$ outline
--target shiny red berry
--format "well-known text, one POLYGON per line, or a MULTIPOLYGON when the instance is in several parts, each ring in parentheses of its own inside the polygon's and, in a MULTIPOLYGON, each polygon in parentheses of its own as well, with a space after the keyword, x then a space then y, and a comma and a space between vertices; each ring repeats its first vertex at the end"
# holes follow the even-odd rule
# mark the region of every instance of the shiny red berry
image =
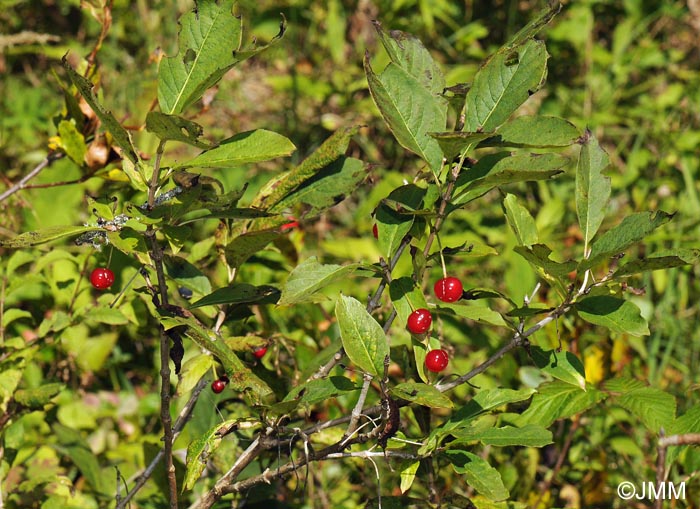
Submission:
POLYGON ((224 379, 218 379, 213 382, 212 381, 211 387, 212 391, 217 394, 221 393, 225 388, 227 383, 224 379))
POLYGON ((428 352, 425 359, 425 365, 428 370, 435 373, 439 372, 443 370, 448 366, 449 360, 448 355, 446 351, 441 349, 435 349, 428 352))
POLYGON ((410 332, 414 334, 424 334, 430 329, 432 322, 432 317, 429 311, 423 308, 419 308, 412 312, 407 321, 407 327, 410 332))
POLYGON ((253 355, 257 358, 260 359, 266 354, 267 350, 267 348, 265 347, 259 347, 253 351, 253 355))
POLYGON ((93 287, 97 289, 102 290, 109 288, 114 282, 115 278, 114 273, 110 269, 106 268, 97 268, 92 271, 90 276, 90 280, 93 287))
POLYGON ((376 223, 373 225, 372 232, 375 239, 378 239, 378 228, 376 223))
POLYGON ((446 277, 437 281, 434 286, 434 293, 438 299, 444 302, 454 302, 460 300, 463 294, 463 286, 460 280, 454 277, 446 277))

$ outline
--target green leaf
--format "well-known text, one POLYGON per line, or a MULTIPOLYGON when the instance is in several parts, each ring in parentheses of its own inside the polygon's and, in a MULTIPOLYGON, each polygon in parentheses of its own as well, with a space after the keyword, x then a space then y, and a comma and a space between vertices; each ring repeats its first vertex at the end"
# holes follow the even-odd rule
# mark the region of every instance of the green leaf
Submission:
POLYGON ((580 317, 591 323, 604 326, 617 333, 625 333, 637 336, 646 335, 650 334, 647 322, 641 315, 640 309, 633 303, 628 301, 610 296, 594 296, 583 299, 576 304, 575 308, 580 317))
POLYGON ((109 332, 97 335, 95 334, 88 335, 85 327, 81 325, 66 328, 62 334, 62 346, 66 352, 73 356, 78 367, 85 371, 97 371, 103 368, 109 357, 113 354, 118 338, 117 332, 109 332))
POLYGON ((69 428, 58 423, 54 423, 51 428, 54 436, 58 440, 57 448, 64 454, 69 457, 71 461, 80 471, 92 488, 100 494, 107 494, 109 490, 101 473, 101 469, 98 461, 98 457, 93 453, 89 445, 82 436, 79 431, 69 428))
POLYGON ((247 393, 253 402, 258 402, 272 395, 272 391, 269 386, 254 374, 235 354, 222 340, 212 340, 204 329, 198 325, 194 319, 187 319, 179 317, 169 317, 160 320, 166 329, 176 326, 186 326, 185 334, 201 347, 214 354, 223 365, 230 380, 230 385, 234 390, 247 393))
POLYGON ((271 242, 280 236, 279 232, 271 230, 262 230, 260 231, 252 231, 241 235, 233 239, 225 248, 225 254, 227 262, 232 268, 238 268, 250 257, 263 249, 271 242))
POLYGON ((437 141, 446 159, 450 161, 456 156, 463 153, 473 146, 482 141, 494 136, 493 132, 470 133, 460 132, 430 132, 429 135, 437 141))
POLYGON ((536 424, 548 428, 556 420, 569 417, 582 412, 592 407, 605 398, 605 394, 591 386, 584 391, 578 386, 559 381, 555 381, 540 386, 537 393, 533 398, 529 408, 514 420, 514 424, 520 427, 530 424, 536 424))
POLYGON ((225 210, 216 209, 212 212, 206 212, 212 209, 201 209, 192 213, 187 215, 180 223, 182 226, 196 221, 207 219, 240 219, 253 219, 271 217, 271 214, 257 209, 232 207, 225 210), (205 212, 201 215, 198 215, 203 212, 205 212))
POLYGON ((46 228, 41 230, 26 232, 8 240, 0 240, 0 247, 13 248, 24 248, 37 245, 70 236, 75 236, 86 232, 103 230, 102 228, 94 226, 55 226, 46 228))
POLYGON ((280 291, 269 285, 257 286, 245 283, 233 283, 230 286, 218 289, 194 303, 189 307, 192 309, 210 305, 229 304, 247 304, 259 302, 265 300, 277 299, 280 291))
POLYGON ((390 391, 393 396, 415 403, 432 408, 453 408, 454 406, 452 402, 448 396, 442 393, 434 386, 423 383, 409 382, 405 382, 392 387, 390 391))
POLYGON ((346 128, 339 129, 328 138, 310 155, 297 167, 277 178, 269 181, 258 194, 251 206, 271 209, 280 209, 280 207, 275 207, 281 200, 297 189, 305 182, 324 170, 343 157, 353 136, 359 131, 359 125, 346 128))
POLYGON ((477 417, 496 408, 512 403, 520 402, 528 399, 535 393, 535 389, 523 389, 519 390, 505 389, 497 388, 499 389, 487 389, 479 391, 469 402, 455 412, 443 426, 435 429, 438 435, 445 435, 447 432, 466 427, 477 417))
POLYGON ((503 202, 506 217, 511 228, 516 236, 518 243, 522 246, 531 246, 538 243, 539 238, 536 224, 534 219, 526 208, 520 203, 515 195, 507 194, 503 202))
POLYGON ((218 423, 211 427, 202 435, 190 443, 187 449, 186 461, 187 467, 183 484, 183 490, 191 490, 197 481, 201 476, 211 456, 219 446, 224 435, 228 433, 240 423, 241 419, 230 419, 223 422, 218 423))
POLYGON ((28 311, 20 309, 15 308, 11 308, 4 311, 2 318, 2 327, 5 328, 11 323, 16 320, 26 318, 33 319, 33 315, 28 311))
POLYGON ((464 475, 467 484, 486 497, 495 501, 501 501, 509 498, 509 492, 503 483, 500 473, 485 460, 475 454, 462 450, 448 449, 445 453, 457 473, 464 475))
POLYGON ((600 147, 596 138, 587 130, 584 136, 576 171, 576 206, 580 227, 584 237, 584 245, 587 253, 589 243, 598 230, 604 218, 607 204, 611 191, 610 178, 601 174, 609 165, 609 159, 605 151, 600 147))
POLYGON ((77 88, 85 100, 101 121, 104 127, 109 131, 113 138, 116 145, 122 149, 122 155, 135 165, 139 163, 139 158, 135 149, 129 133, 119 122, 110 111, 106 110, 98 101, 93 92, 94 85, 86 78, 75 71, 68 62, 65 55, 62 59, 62 64, 72 82, 77 88))
POLYGON ((144 192, 148 192, 148 184, 146 176, 147 174, 152 172, 152 169, 142 162, 137 164, 133 163, 127 159, 124 159, 122 163, 122 170, 129 180, 134 189, 144 192))
POLYGON ((469 429, 456 433, 457 439, 449 444, 450 448, 463 446, 463 444, 471 442, 478 441, 485 445, 491 445, 499 447, 515 446, 532 447, 541 447, 553 443, 552 432, 541 426, 533 424, 528 424, 522 427, 505 426, 500 428, 488 428, 484 430, 476 429, 469 429))
POLYGON ((662 427, 668 429, 675 419, 676 409, 676 400, 672 395, 659 389, 646 387, 630 391, 615 398, 614 402, 631 412, 643 421, 645 426, 650 430, 657 434, 662 427))
MULTIPOLYGON (((269 45, 242 50, 242 20, 233 15, 232 11, 234 0, 199 0, 195 9, 180 19, 181 29, 179 35, 179 55, 162 59, 158 71, 158 100, 162 112, 168 114, 179 114, 201 97, 205 91, 216 84, 228 70, 240 62, 267 48, 269 45)), ((281 24, 280 31, 270 44, 281 38, 284 32, 284 24, 281 24)))
POLYGON ((83 318, 88 324, 99 324, 99 323, 111 325, 124 325, 128 323, 128 319, 120 310, 108 307, 99 306, 90 308, 86 313, 83 318))
POLYGON ((208 149, 212 144, 205 139, 200 139, 203 133, 203 129, 201 125, 176 115, 169 115, 161 112, 151 111, 146 115, 146 130, 153 133, 160 139, 164 141, 169 140, 179 141, 203 149, 208 149))
POLYGON ((516 33, 499 51, 506 51, 522 44, 527 40, 535 36, 543 28, 558 14, 562 7, 562 6, 559 0, 549 0, 547 8, 540 11, 536 17, 516 33))
POLYGON ((380 203, 375 215, 378 233, 378 242, 380 251, 387 260, 391 260, 397 251, 405 236, 410 232, 415 220, 415 215, 400 213, 399 207, 415 210, 420 207, 425 196, 426 190, 413 184, 406 184, 395 189, 380 203))
POLYGON ((561 118, 548 116, 520 116, 506 123, 497 130, 494 137, 486 139, 479 147, 503 146, 511 147, 532 148, 565 147, 573 144, 580 138, 581 134, 573 124, 561 118))
POLYGON ((10 369, 4 364, 3 368, 0 372, 0 410, 4 412, 6 409, 6 404, 14 394, 16 389, 22 378, 22 370, 18 369, 10 369))
POLYGON ((635 213, 624 218, 622 222, 608 231, 596 240, 591 247, 590 257, 579 264, 579 271, 583 271, 596 265, 609 258, 619 254, 633 244, 640 241, 656 229, 667 223, 673 218, 674 214, 669 214, 663 211, 635 213))
POLYGON ((15 391, 14 398, 16 402, 30 410, 42 410, 44 406, 64 388, 64 385, 59 383, 48 383, 36 388, 28 389, 22 389, 15 391))
POLYGON ((136 253, 145 255, 148 251, 144 236, 141 232, 136 231, 129 227, 125 227, 120 230, 112 232, 110 231, 107 232, 107 237, 110 243, 116 249, 126 254, 132 254, 136 253))
MULTIPOLYGON (((36 262, 36 255, 28 250, 19 250, 12 253, 9 257, 6 262, 5 269, 5 274, 14 274, 18 268, 31 262, 36 262)), ((2 245, 2 241, 0 241, 0 245, 2 245)), ((1 266, 0 270, 2 270, 1 266)))
POLYGON ((641 381, 636 379, 623 377, 606 380, 604 381, 603 386, 605 390, 612 395, 616 393, 626 393, 633 390, 645 387, 647 386, 641 381))
POLYGON ((463 301, 458 303, 445 303, 441 302, 438 307, 439 312, 446 309, 452 310, 459 317, 484 323, 499 326, 505 326, 507 325, 500 314, 489 307, 486 303, 480 302, 473 302, 463 301))
POLYGON ((491 131, 505 122, 516 109, 544 84, 547 72, 547 53, 543 41, 528 40, 511 50, 497 52, 478 72, 467 95, 466 104, 466 117, 463 132, 475 132, 491 131))
POLYGON ((300 264, 292 271, 283 287, 279 305, 291 305, 314 300, 314 295, 322 289, 335 282, 351 275, 361 264, 352 264, 343 266, 331 264, 319 264, 316 257, 311 257, 300 264))
POLYGON ((567 351, 547 350, 535 346, 531 348, 531 358, 539 369, 555 378, 567 383, 577 386, 583 390, 586 390, 585 372, 583 364, 578 357, 572 353, 567 351))
POLYGON ((426 89, 435 95, 443 94, 445 86, 445 79, 441 69, 418 38, 410 34, 397 30, 393 30, 388 33, 382 30, 380 23, 373 21, 377 33, 392 62, 400 67, 413 77, 426 89))
MULTIPOLYGON (((389 292, 392 304, 397 314, 397 322, 403 326, 407 323, 408 316, 416 309, 423 308, 427 308, 427 303, 424 295, 421 289, 411 277, 404 276, 404 277, 393 279, 389 286, 389 292)), ((421 380, 425 382, 429 382, 429 377, 425 369, 425 359, 429 345, 428 345, 414 337, 412 340, 413 352, 417 370, 421 380)))
POLYGON ((227 168, 274 159, 291 155, 297 149, 288 138, 274 132, 263 129, 258 129, 251 131, 243 132, 223 141, 215 147, 202 153, 197 157, 175 167, 181 169, 193 167, 212 168, 227 168))
POLYGON ((279 211, 303 204, 305 209, 304 218, 311 218, 317 216, 324 211, 343 201, 346 197, 355 191, 368 174, 368 165, 358 159, 341 157, 306 181, 302 185, 279 202, 272 210, 279 211))
POLYGON ((388 341, 382 328, 372 316, 366 311, 365 306, 352 297, 341 295, 336 304, 335 312, 339 327, 342 343, 346 353, 351 361, 360 369, 374 376, 383 376, 384 370, 384 358, 389 355, 388 341))
POLYGON ((549 258, 552 252, 550 248, 543 244, 535 244, 531 246, 515 246, 514 251, 519 254, 534 266, 538 267, 551 276, 558 278, 562 278, 566 276, 577 268, 577 263, 571 260, 564 262, 558 262, 554 261, 549 258))
POLYGON ((409 490, 412 485, 414 480, 416 476, 417 471, 420 465, 420 461, 416 461, 409 464, 401 470, 400 475, 401 480, 400 485, 400 489, 402 494, 409 490))
POLYGON ((359 390, 359 387, 348 378, 341 376, 332 376, 322 379, 317 379, 311 380, 296 387, 285 397, 283 401, 287 401, 298 400, 298 402, 308 405, 312 405, 323 402, 340 395, 345 394, 359 390))
POLYGON ((189 393, 196 386, 199 381, 207 372, 211 370, 215 363, 213 356, 205 353, 201 353, 183 362, 176 391, 177 396, 189 393))
POLYGON ((167 275, 175 281, 178 285, 186 287, 203 295, 211 294, 211 284, 208 278, 199 268, 182 257, 164 255, 164 261, 165 267, 167 271, 167 275))
POLYGON ((540 154, 531 154, 517 153, 513 155, 503 152, 482 157, 474 167, 462 172, 456 181, 454 198, 452 202, 453 206, 459 206, 469 202, 500 186, 513 183, 549 179, 564 172, 562 168, 568 163, 568 159, 561 155, 552 153, 540 154))
POLYGON ((60 145, 63 150, 70 159, 81 167, 85 165, 84 157, 87 151, 87 147, 85 143, 84 136, 78 130, 73 119, 69 120, 60 120, 58 127, 58 134, 60 138, 60 145))
POLYGON ((390 63, 380 75, 376 75, 371 68, 368 54, 365 54, 364 66, 371 95, 383 118, 399 143, 405 148, 413 152, 426 161, 435 172, 439 171, 442 165, 443 154, 438 142, 427 133, 445 131, 448 104, 444 98, 434 95, 415 78, 400 66, 390 63))
POLYGON ((700 256, 700 249, 672 249, 655 253, 641 260, 634 260, 624 264, 617 269, 614 274, 615 277, 623 277, 643 272, 665 269, 697 263, 700 256))
MULTIPOLYGON (((667 427, 666 432, 667 436, 680 434, 693 433, 700 433, 700 405, 696 405, 691 407, 682 415, 677 418, 667 427)), ((683 449, 680 447, 669 447, 667 454, 666 463, 667 467, 673 464, 673 463, 683 449)))

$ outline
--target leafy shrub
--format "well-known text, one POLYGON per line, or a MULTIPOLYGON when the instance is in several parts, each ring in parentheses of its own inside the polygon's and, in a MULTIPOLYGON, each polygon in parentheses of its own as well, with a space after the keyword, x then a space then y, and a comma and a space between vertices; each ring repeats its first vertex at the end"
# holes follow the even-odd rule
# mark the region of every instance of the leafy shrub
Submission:
MULTIPOLYGON (((454 84, 418 37, 374 23, 373 30, 385 53, 370 51, 362 59, 368 92, 354 112, 366 116, 370 97, 385 126, 380 133, 331 118, 325 124, 342 124, 313 149, 297 149, 314 125, 285 135, 260 126, 240 132, 215 125, 216 139, 196 119, 217 113, 211 90, 232 86, 222 77, 278 47, 287 27, 285 18, 268 44, 249 43, 231 0, 203 0, 182 17, 177 55, 159 57, 155 106, 133 111, 143 130, 111 111, 109 93, 101 94, 101 68, 96 61, 111 24, 111 7, 91 8, 101 27, 94 50, 86 60, 64 55, 60 83, 65 101, 45 159, 1 197, 21 201, 22 189, 38 174, 49 180, 45 191, 32 190, 34 217, 13 216, 4 228, 30 230, 3 240, 0 377, 3 501, 9 507, 173 507, 189 503, 198 508, 238 504, 341 507, 377 506, 548 507, 575 498, 589 505, 625 506, 614 487, 625 481, 687 479, 698 469, 695 450, 668 446, 697 442, 699 407, 676 397, 674 388, 648 384, 632 357, 654 331, 650 302, 636 285, 640 274, 683 274, 699 257, 696 248, 662 238, 675 214, 663 210, 623 212, 613 197, 609 156, 594 133, 560 117, 531 111, 546 82, 549 53, 539 34, 561 10, 555 3, 498 47, 464 83, 454 84), (398 142, 401 171, 379 170, 368 155, 387 146, 390 134, 398 142), (434 281, 449 276, 460 278, 465 290, 455 303, 432 294, 434 281), (443 348, 451 359, 446 371, 425 368, 427 351, 443 348), (427 309, 433 321, 426 332, 406 324, 416 309, 427 309), (109 267, 115 282, 89 286, 94 267, 109 267)), ((428 8, 420 2, 428 34, 452 12, 445 1, 428 8)), ((322 98, 336 86, 307 80, 304 99, 322 98)), ((341 2, 329 2, 329 26, 340 22, 341 2)), ((565 14, 569 23, 588 7, 573 7, 565 14)), ((246 92, 266 103, 265 88, 246 92)), ((327 45, 335 63, 347 56, 327 45)), ((576 41, 559 27, 558 40, 576 41)))

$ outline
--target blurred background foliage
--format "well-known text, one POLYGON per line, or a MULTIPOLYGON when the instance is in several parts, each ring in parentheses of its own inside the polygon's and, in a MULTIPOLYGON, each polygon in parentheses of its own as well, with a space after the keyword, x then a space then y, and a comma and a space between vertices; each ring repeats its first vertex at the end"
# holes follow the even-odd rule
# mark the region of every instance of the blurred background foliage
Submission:
MULTIPOLYGON (((276 283, 300 260, 315 255, 325 262, 342 263, 378 259, 370 215, 379 200, 419 170, 416 159, 398 146, 385 128, 368 92, 361 59, 369 50, 378 69, 386 62, 371 21, 418 36, 443 66, 449 85, 469 82, 483 60, 543 7, 539 0, 333 0, 240 1, 249 35, 266 42, 277 33, 282 12, 289 28, 282 42, 231 71, 195 118, 213 140, 261 127, 286 135, 299 147, 291 160, 234 169, 216 175, 229 191, 250 182, 246 197, 251 197, 272 175, 299 162, 337 128, 359 124, 366 126, 351 147, 351 154, 373 164, 371 179, 352 197, 312 224, 304 224, 290 235, 288 244, 258 255, 242 269, 241 279, 255 284, 276 283)), ((613 192, 607 228, 629 213, 656 208, 678 214, 644 246, 650 252, 667 247, 697 247, 700 234, 700 159, 700 3, 693 0, 580 0, 565 2, 563 10, 541 34, 550 54, 548 84, 525 104, 523 111, 564 117, 580 128, 590 127, 610 155, 613 192)), ((135 299, 126 313, 130 320, 116 331, 102 323, 85 323, 57 342, 44 345, 25 372, 23 384, 30 387, 58 379, 69 384, 53 411, 53 447, 44 442, 50 426, 41 411, 28 414, 5 434, 5 440, 27 454, 23 482, 24 502, 9 498, 8 507, 42 507, 43 483, 52 483, 55 494, 72 487, 77 474, 62 457, 79 458, 75 443, 85 443, 103 466, 124 461, 125 478, 159 446, 156 357, 157 339, 144 302, 135 299), (87 353, 84 336, 99 339, 87 353)), ((59 61, 66 52, 84 57, 90 53, 101 30, 96 2, 0 0, 0 191, 12 185, 44 158, 56 129, 52 120, 63 108, 59 61)), ((542 345, 557 345, 557 333, 585 360, 589 381, 596 383, 611 374, 631 376, 673 393, 679 400, 678 413, 698 400, 700 363, 699 268, 691 267, 649 273, 629 283, 643 292, 632 298, 652 324, 650 337, 605 336, 570 319, 539 333, 542 345)), ((568 439, 573 444, 551 492, 537 492, 557 459, 555 446, 542 450, 502 448, 490 452, 508 487, 517 499, 549 506, 557 499, 586 507, 617 502, 604 487, 654 471, 645 431, 624 412, 615 413, 607 406, 554 428, 557 445, 568 439)), ((154 153, 156 141, 141 129, 155 98, 158 52, 176 53, 177 17, 193 7, 187 0, 114 0, 111 27, 98 55, 102 100, 132 131, 142 152, 154 153)), ((441 238, 446 246, 470 242, 494 247, 500 256, 449 261, 452 271, 470 286, 497 288, 515 297, 530 293, 537 280, 527 264, 511 251, 515 243, 502 215, 500 194, 494 193, 453 215, 441 238)), ((309 305, 263 313, 234 333, 274 337, 274 352, 257 370, 268 379, 314 370, 318 350, 338 338, 326 306, 309 305)), ((14 295, 5 292, 5 306, 20 302, 30 316, 12 325, 26 341, 50 330, 52 313, 67 306, 89 305, 89 294, 63 295, 61 285, 108 255, 70 246, 64 257, 43 248, 4 279, 7 287, 29 268, 50 273, 57 286, 28 285, 14 295)), ((119 196, 113 181, 94 177, 81 184, 25 190, 0 203, 0 236, 57 224, 79 224, 91 219, 86 196, 119 196)), ((527 185, 517 188, 536 219, 542 241, 573 252, 581 247, 573 202, 573 177, 527 185)), ((309 485, 326 494, 298 507, 359 508, 374 491, 374 473, 357 463, 348 477, 338 463, 309 485), (356 492, 348 486, 367 486, 356 492)), ((446 317, 439 333, 450 342, 456 372, 465 371, 487 358, 505 339, 484 325, 468 329, 446 317)), ((480 387, 517 385, 529 375, 525 353, 505 359, 475 381, 480 387)), ((179 447, 221 418, 211 408, 224 400, 207 393, 179 447)), ((64 158, 30 183, 39 184, 80 179, 80 169, 64 158)), ((207 259, 213 227, 195 232, 187 249, 191 262, 207 259)), ((138 270, 132 260, 113 259, 120 286, 138 270)), ((689 449, 675 476, 698 469, 700 454, 689 449)), ((255 497, 292 496, 296 480, 255 497)), ((167 154, 171 162, 185 156, 191 148, 178 146, 167 154)), ((86 479, 95 492, 114 493, 98 479, 86 479)), ((398 473, 386 471, 383 486, 398 485, 398 473)), ((358 279, 349 293, 362 297, 367 284, 358 279)), ((213 279, 224 282, 212 258, 209 264, 213 279)), ((97 507, 88 496, 70 507, 97 507)), ((143 502, 138 507, 158 507, 158 491, 152 487, 153 505, 143 502)), ((325 409, 336 416, 343 415, 342 405, 325 409)), ((227 411, 234 416, 236 403, 228 402, 227 411)), ((7 476, 3 492, 14 486, 7 476)), ((0 252, 4 265, 11 253, 0 252)))

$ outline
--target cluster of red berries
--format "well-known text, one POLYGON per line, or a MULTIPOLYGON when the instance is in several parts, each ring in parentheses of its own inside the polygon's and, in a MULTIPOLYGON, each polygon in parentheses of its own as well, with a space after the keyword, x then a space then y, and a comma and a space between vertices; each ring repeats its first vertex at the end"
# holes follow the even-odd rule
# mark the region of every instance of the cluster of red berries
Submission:
MULTIPOLYGON (((434 292, 437 298, 444 302, 454 302, 460 300, 463 294, 463 286, 460 280, 454 277, 446 277, 437 281, 434 286, 434 292)), ((407 322, 407 328, 411 333, 419 335, 427 333, 432 324, 432 316, 428 310, 424 308, 420 308, 413 311, 409 316, 407 322)), ((428 370, 436 373, 442 371, 447 367, 449 360, 447 352, 441 349, 435 349, 428 352, 425 359, 425 365, 428 370)))

